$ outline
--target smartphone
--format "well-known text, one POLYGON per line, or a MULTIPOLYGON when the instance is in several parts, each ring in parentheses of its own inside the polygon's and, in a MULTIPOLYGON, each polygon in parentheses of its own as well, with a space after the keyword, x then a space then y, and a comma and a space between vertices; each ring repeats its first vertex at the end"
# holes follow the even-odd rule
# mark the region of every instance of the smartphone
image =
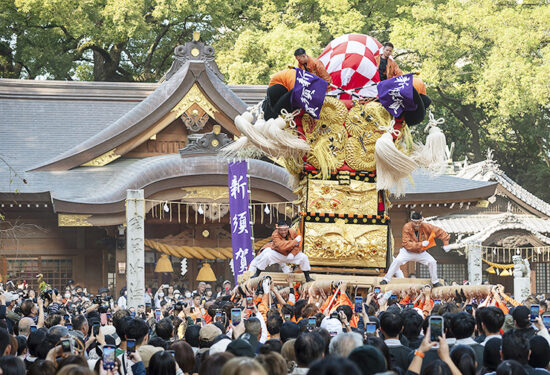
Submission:
POLYGON ((443 328, 444 323, 443 322, 443 318, 440 316, 434 315, 429 318, 430 334, 430 341, 434 342, 438 342, 439 337, 443 335, 443 328))
POLYGON ((237 326, 241 321, 241 310, 239 309, 232 309, 231 312, 231 321, 233 326, 237 326))
POLYGON ((171 354, 172 357, 175 357, 175 351, 173 350, 166 350, 167 353, 171 354))
POLYGON ((161 311, 160 309, 156 309, 155 312, 156 321, 160 321, 161 319, 161 311))
POLYGON ((291 321, 291 315, 289 314, 284 314, 284 320, 287 321, 291 321))
POLYGON ((105 313, 101 313, 100 316, 100 321, 102 326, 108 325, 107 324, 107 314, 105 313))
POLYGON ((544 325, 547 329, 550 328, 550 314, 546 314, 542 316, 543 323, 544 325))
POLYGON ((380 287, 374 287, 374 292, 375 294, 379 294, 381 290, 380 287))
POLYGON ((471 304, 467 304, 465 307, 465 311, 471 314, 472 314, 473 310, 473 305, 471 304))
POLYGON ((61 341, 61 345, 63 353, 70 353, 72 352, 72 348, 71 341, 68 339, 62 339, 61 341))
POLYGON ((202 318, 197 318, 195 322, 197 325, 201 325, 201 327, 203 323, 202 318))
POLYGON ((434 302, 434 304, 441 304, 441 300, 439 299, 435 299, 434 302))
POLYGON ((134 353, 136 348, 136 343, 135 339, 127 339, 127 352, 130 353, 134 353))
POLYGON ((354 309, 355 313, 360 313, 362 312, 362 308, 363 298, 361 297, 355 297, 355 304, 354 309))
POLYGON ((66 326, 68 330, 72 330, 73 328, 72 324, 70 323, 66 323, 65 327, 66 326))
POLYGON ((108 320, 110 321, 111 319, 111 314, 109 313, 106 314, 108 320))
POLYGON ((334 312, 330 314, 330 318, 332 319, 336 319, 340 320, 340 318, 337 312, 334 312))
POLYGON ((411 309, 414 308, 414 304, 412 303, 407 303, 406 307, 407 309, 411 309))
POLYGON ((217 322, 223 322, 222 315, 222 311, 218 310, 216 312, 214 321, 217 322))
POLYGON ((388 305, 396 304, 397 302, 397 295, 393 294, 392 294, 388 300, 388 305))
POLYGON ((116 360, 115 353, 116 347, 112 345, 104 345, 102 348, 103 354, 102 358, 104 371, 105 370, 110 370, 114 369, 115 365, 115 358, 116 360))
POLYGON ((540 306, 538 305, 531 305, 530 310, 530 320, 533 322, 539 316, 540 306))
POLYGON ((249 296, 247 296, 246 299, 246 308, 248 309, 252 309, 254 308, 254 304, 253 297, 249 296))
POLYGON ((67 321, 70 321, 70 316, 67 314, 64 315, 64 319, 67 323, 67 321))
POLYGON ((92 328, 94 337, 95 335, 96 337, 99 333, 100 326, 99 323, 95 322, 97 323, 93 323, 92 328))
POLYGON ((374 334, 376 331, 376 323, 372 322, 367 322, 366 327, 366 333, 370 334, 374 334))
POLYGON ((36 325, 32 325, 31 327, 30 325, 30 330, 31 334, 32 332, 36 332, 37 330, 38 329, 36 325))
POLYGON ((307 327, 308 331, 312 331, 316 328, 317 320, 315 317, 310 317, 309 319, 308 317, 308 322, 307 327))

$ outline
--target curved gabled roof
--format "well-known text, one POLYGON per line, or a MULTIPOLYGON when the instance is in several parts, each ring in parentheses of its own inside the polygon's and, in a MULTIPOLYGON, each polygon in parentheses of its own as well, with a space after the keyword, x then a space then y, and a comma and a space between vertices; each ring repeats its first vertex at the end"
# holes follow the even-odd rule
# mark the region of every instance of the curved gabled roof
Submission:
MULTIPOLYGON (((31 169, 33 171, 59 171, 71 169, 90 161, 137 137, 158 122, 176 106, 196 83, 201 90, 215 107, 232 121, 239 114, 245 111, 247 106, 202 60, 187 60, 181 66, 170 78, 159 85, 154 92, 128 112, 99 132, 81 143, 40 165, 31 169)), ((237 134, 238 132, 233 124, 221 123, 232 133, 237 134)))
MULTIPOLYGON (((135 162, 125 167, 106 183, 95 189, 97 194, 79 197, 65 197, 60 194, 51 194, 56 212, 85 212, 102 214, 109 213, 123 212, 127 189, 145 189, 145 197, 149 197, 158 192, 170 189, 193 186, 227 186, 227 160, 212 156, 202 156, 183 158, 178 154, 171 154, 146 158, 135 162)), ((267 190, 280 196, 282 200, 289 201, 296 199, 290 184, 290 176, 286 170, 274 164, 250 158, 248 171, 253 189, 267 190)))

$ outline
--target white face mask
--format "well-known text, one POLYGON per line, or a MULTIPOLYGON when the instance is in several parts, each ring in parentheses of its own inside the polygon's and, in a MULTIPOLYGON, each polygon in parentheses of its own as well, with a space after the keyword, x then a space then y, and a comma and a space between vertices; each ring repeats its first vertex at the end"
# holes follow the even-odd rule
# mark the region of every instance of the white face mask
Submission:
POLYGON ((71 297, 70 293, 65 293, 64 297, 65 295, 65 299, 66 297, 67 299, 71 297))
POLYGON ((185 292, 185 296, 186 298, 190 298, 191 296, 191 292, 185 292))

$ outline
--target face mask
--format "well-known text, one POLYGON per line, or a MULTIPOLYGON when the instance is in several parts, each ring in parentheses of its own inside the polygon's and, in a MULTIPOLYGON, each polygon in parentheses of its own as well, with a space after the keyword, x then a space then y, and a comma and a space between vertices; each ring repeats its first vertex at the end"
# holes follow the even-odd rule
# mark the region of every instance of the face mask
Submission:
POLYGON ((66 293, 64 296, 66 297, 64 298, 68 298, 66 299, 70 298, 71 294, 70 296, 70 293, 66 293))
POLYGON ((191 296, 191 292, 185 292, 185 296, 186 298, 190 298, 191 296))

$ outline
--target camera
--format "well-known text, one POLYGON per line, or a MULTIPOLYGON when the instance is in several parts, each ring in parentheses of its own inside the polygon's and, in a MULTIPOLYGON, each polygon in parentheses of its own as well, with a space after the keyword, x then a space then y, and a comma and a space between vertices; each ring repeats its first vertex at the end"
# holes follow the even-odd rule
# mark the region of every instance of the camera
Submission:
POLYGON ((55 289, 47 289, 43 291, 42 291, 40 295, 41 299, 46 300, 53 301, 53 296, 54 292, 57 296, 59 294, 58 290, 54 288, 55 289))

